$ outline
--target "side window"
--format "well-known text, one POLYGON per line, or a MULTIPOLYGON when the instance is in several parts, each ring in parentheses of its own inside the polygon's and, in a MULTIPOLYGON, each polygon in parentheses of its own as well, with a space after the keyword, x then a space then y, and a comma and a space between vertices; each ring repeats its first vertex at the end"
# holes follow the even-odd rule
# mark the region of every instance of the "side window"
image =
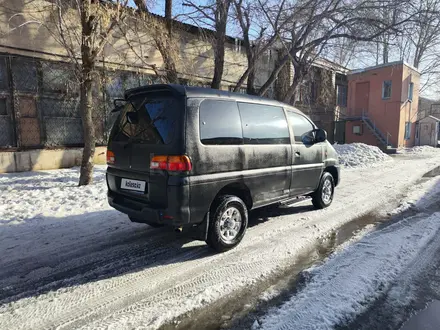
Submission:
POLYGON ((246 103, 238 103, 238 105, 242 122, 244 142, 246 144, 290 144, 290 140, 288 126, 283 108, 274 106, 246 103))
POLYGON ((207 99, 202 102, 200 106, 200 115, 199 119, 200 137, 202 143, 206 145, 224 145, 243 144, 243 139, 241 121, 236 101, 229 101, 213 100, 207 99))
POLYGON ((287 111, 288 116, 290 124, 292 127, 294 133, 294 137, 296 142, 301 142, 305 144, 311 144, 314 138, 312 132, 315 128, 309 120, 304 116, 295 112, 287 111))

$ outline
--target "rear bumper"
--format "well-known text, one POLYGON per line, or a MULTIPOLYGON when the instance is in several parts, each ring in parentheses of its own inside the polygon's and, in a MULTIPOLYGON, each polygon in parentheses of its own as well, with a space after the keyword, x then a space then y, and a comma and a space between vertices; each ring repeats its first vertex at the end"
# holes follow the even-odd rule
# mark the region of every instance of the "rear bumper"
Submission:
POLYGON ((108 202, 110 206, 123 213, 128 215, 131 221, 135 222, 158 225, 181 226, 188 225, 190 221, 189 213, 189 209, 177 206, 172 208, 156 208, 153 206, 126 196, 110 191, 108 191, 108 202))

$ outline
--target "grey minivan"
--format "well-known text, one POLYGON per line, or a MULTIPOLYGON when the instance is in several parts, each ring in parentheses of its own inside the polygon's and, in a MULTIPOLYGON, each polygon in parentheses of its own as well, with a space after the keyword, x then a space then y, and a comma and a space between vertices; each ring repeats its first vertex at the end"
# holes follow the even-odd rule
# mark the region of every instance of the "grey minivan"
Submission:
POLYGON ((248 212, 253 209, 272 204, 286 202, 298 196, 311 196, 313 205, 319 209, 327 207, 332 203, 335 188, 341 179, 336 152, 328 141, 326 132, 318 128, 302 112, 287 104, 259 97, 232 93, 212 89, 174 85, 150 85, 126 91, 124 100, 116 101, 114 111, 119 113, 110 135, 107 154, 107 170, 108 200, 111 206, 128 215, 131 221, 144 223, 154 226, 172 226, 178 230, 188 230, 218 251, 225 251, 237 245, 245 234, 248 222, 248 212))

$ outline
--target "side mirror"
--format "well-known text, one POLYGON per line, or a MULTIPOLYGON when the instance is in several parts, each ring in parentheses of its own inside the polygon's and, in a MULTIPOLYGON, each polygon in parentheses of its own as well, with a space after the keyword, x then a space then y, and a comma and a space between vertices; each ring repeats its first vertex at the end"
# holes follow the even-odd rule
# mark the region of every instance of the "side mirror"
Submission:
POLYGON ((138 112, 128 112, 127 111, 126 116, 128 123, 133 124, 138 124, 139 120, 139 117, 138 112))
POLYGON ((327 140, 327 132, 323 129, 318 128, 318 129, 315 130, 315 143, 318 143, 323 142, 327 140))
POLYGON ((121 111, 124 107, 126 105, 127 101, 123 99, 116 99, 113 101, 114 107, 111 112, 113 113, 121 111))

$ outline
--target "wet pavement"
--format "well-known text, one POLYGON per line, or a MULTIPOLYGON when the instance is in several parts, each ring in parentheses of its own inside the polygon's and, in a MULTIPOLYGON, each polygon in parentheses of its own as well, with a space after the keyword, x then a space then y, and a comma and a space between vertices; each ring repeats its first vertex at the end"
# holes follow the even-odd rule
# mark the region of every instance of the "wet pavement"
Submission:
MULTIPOLYGON (((325 260, 339 247, 351 239, 355 234, 369 226, 381 226, 392 220, 398 221, 396 217, 385 217, 374 211, 371 211, 337 228, 330 234, 318 240, 313 248, 297 257, 295 264, 279 273, 268 281, 261 282, 225 299, 220 300, 206 308, 192 313, 190 318, 184 317, 160 328, 164 330, 172 329, 191 330, 201 329, 199 324, 203 324, 203 329, 250 329, 257 318, 271 308, 282 304, 286 300, 307 284, 308 280, 307 273, 303 271, 325 260), (263 293, 267 293, 267 299, 261 299, 263 293)), ((261 213, 271 212, 272 206, 257 211, 261 213)), ((280 208, 287 208, 291 206, 280 206, 280 208)), ((298 203, 298 208, 304 207, 298 203)))
POLYGON ((409 320, 400 330, 421 330, 419 329, 428 330, 436 330, 440 329, 440 301, 434 299, 427 307, 427 308, 421 311, 409 319, 409 320))

